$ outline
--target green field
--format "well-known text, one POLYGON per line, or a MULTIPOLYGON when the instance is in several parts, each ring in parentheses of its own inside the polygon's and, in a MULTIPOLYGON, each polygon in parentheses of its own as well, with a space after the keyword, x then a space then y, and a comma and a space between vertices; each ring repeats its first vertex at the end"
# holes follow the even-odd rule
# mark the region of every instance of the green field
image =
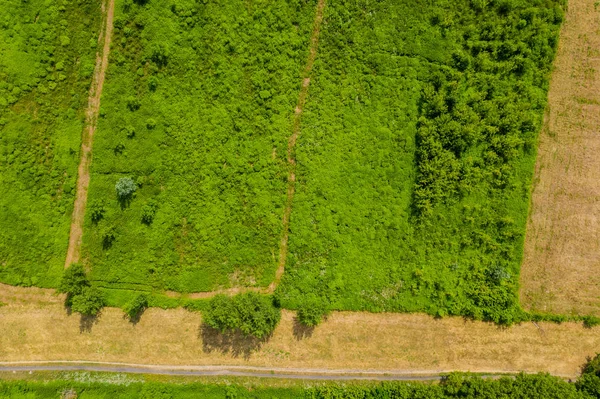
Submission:
POLYGON ((92 221, 88 211, 84 241, 84 261, 92 270, 93 279, 118 287, 149 287, 188 292, 206 291, 228 286, 267 286, 273 279, 277 264, 287 177, 286 150, 301 81, 300 75, 306 59, 315 6, 315 1, 265 1, 249 2, 232 0, 225 3, 213 2, 202 5, 190 1, 137 3, 117 1, 116 30, 102 105, 102 117, 95 140, 89 199, 90 206, 103 207, 106 214, 97 222, 92 221), (116 199, 115 184, 122 177, 132 177, 139 187, 129 204, 122 204, 116 199), (153 213, 152 221, 143 221, 143 214, 149 211, 153 213), (107 231, 115 236, 108 243, 107 231))
POLYGON ((302 124, 302 135, 297 149, 298 185, 292 214, 289 263, 278 294, 284 306, 294 308, 315 294, 336 309, 380 311, 421 311, 440 316, 451 314, 509 323, 522 317, 516 294, 537 138, 546 102, 549 73, 556 46, 562 12, 558 1, 439 1, 433 2, 388 0, 375 3, 367 1, 341 1, 328 3, 311 92, 302 124))
POLYGON ((64 0, 38 1, 0 0, 0 193, 0 281, 17 285, 55 286, 63 270, 68 241, 71 214, 74 198, 84 114, 93 68, 101 17, 99 0, 64 0))
MULTIPOLYGON (((517 287, 537 142, 546 103, 549 76, 563 14, 563 0, 402 0, 339 0, 326 3, 317 56, 296 147, 296 191, 292 208, 288 256, 284 278, 274 295, 281 306, 294 309, 306 303, 325 302, 331 309, 380 311, 425 312, 438 316, 459 315, 509 324, 525 317, 518 303, 517 287)), ((316 0, 141 1, 117 0, 114 35, 94 146, 82 255, 93 282, 107 289, 109 303, 119 302, 117 289, 194 292, 233 287, 265 287, 275 279, 289 167, 286 152, 315 20, 316 0), (122 178, 131 178, 137 190, 130 198, 118 200, 114 185, 122 178)), ((46 2, 52 7, 4 0, 0 68, 0 173, 0 221, 11 228, 0 228, 0 280, 11 284, 55 286, 64 261, 84 108, 99 27, 99 8, 96 2, 46 2), (53 28, 39 33, 39 23, 53 28)))
POLYGON ((0 381, 0 397, 10 399, 76 398, 83 399, 111 398, 170 399, 194 398, 245 399, 277 398, 330 399, 352 398, 359 399, 441 399, 464 398, 494 399, 505 398, 592 399, 600 397, 597 388, 600 384, 600 378, 592 373, 586 374, 574 383, 545 374, 508 376, 498 379, 485 379, 473 375, 451 374, 440 383, 406 382, 361 382, 351 381, 342 383, 309 381, 295 383, 291 381, 279 383, 266 380, 255 380, 251 383, 237 384, 229 382, 223 383, 166 383, 146 381, 145 383, 133 381, 126 375, 108 375, 84 373, 74 373, 71 380, 61 379, 54 381, 0 381), (82 382, 86 379, 106 382, 82 382))

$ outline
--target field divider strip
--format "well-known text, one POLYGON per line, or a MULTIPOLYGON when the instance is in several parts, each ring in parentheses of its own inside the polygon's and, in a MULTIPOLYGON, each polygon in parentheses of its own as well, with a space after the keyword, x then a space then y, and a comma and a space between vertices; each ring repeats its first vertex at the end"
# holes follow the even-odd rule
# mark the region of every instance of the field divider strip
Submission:
POLYGON ((100 108, 100 101, 107 69, 113 28, 114 10, 114 0, 107 0, 102 5, 105 23, 100 32, 97 44, 102 45, 102 53, 97 52, 95 68, 88 99, 88 104, 81 144, 81 156, 78 171, 76 195, 72 214, 68 248, 65 260, 65 268, 79 261, 82 241, 84 218, 90 178, 90 168, 92 157, 93 138, 97 125, 100 108))

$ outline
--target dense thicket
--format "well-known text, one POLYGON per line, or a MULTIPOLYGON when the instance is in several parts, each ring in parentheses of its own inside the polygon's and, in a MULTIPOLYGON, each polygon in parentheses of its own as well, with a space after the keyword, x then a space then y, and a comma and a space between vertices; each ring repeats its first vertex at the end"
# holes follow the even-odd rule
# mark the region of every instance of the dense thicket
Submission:
POLYGON ((101 16, 99 0, 58 0, 38 1, 0 0, 0 193, 0 281, 17 285, 56 286, 63 270, 69 231, 85 106, 93 69, 101 16))
POLYGON ((89 203, 102 205, 102 212, 87 213, 83 253, 96 279, 111 287, 139 288, 143 286, 193 292, 232 286, 266 286, 273 280, 282 226, 282 209, 285 202, 287 167, 285 153, 301 81, 300 74, 307 57, 309 36, 315 9, 315 0, 242 1, 122 1, 116 10, 114 39, 102 102, 102 115, 95 138, 89 203), (123 178, 131 178, 137 189, 122 202, 115 193, 124 183, 123 178))
POLYGON ((298 184, 291 227, 289 260, 279 296, 284 306, 299 307, 306 296, 316 293, 334 308, 377 311, 423 311, 436 315, 462 315, 509 324, 523 319, 516 293, 537 137, 546 101, 549 74, 563 13, 558 0, 512 1, 439 0, 426 2, 413 0, 372 2, 364 0, 332 2, 328 5, 308 101, 302 123, 302 135, 297 147, 298 184))
POLYGON ((482 379, 481 377, 458 374, 451 374, 440 383, 398 382, 370 383, 317 383, 307 384, 303 387, 277 388, 261 386, 244 387, 233 384, 177 384, 128 382, 124 384, 116 385, 67 381, 37 382, 11 381, 0 381, 0 396, 15 399, 27 398, 31 399, 54 398, 69 392, 77 394, 82 398, 130 398, 151 399, 208 398, 228 398, 245 399, 258 398, 351 399, 451 399, 455 398, 474 399, 536 398, 553 399, 589 399, 600 398, 600 391, 589 390, 592 384, 600 381, 595 375, 585 374, 574 384, 546 374, 526 375, 496 379, 482 379), (587 378, 592 376, 595 380, 587 378))

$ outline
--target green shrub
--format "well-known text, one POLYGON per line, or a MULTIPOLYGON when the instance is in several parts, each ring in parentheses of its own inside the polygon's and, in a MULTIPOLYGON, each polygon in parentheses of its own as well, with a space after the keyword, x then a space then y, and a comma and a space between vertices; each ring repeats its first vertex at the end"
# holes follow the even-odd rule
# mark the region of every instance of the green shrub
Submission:
POLYGON ((90 284, 87 277, 84 269, 82 265, 76 263, 73 264, 64 271, 63 276, 58 287, 57 291, 61 293, 65 293, 71 295, 77 295, 81 293, 84 289, 89 287, 90 284))
POLYGON ((316 326, 321 323, 322 319, 329 313, 328 305, 325 299, 319 298, 313 296, 307 298, 299 307, 297 313, 297 318, 300 323, 308 327, 312 327, 316 326))
POLYGON ((116 227, 112 225, 109 225, 104 227, 101 232, 102 244, 102 245, 104 249, 108 248, 112 245, 116 238, 116 227))
POLYGON ((584 327, 587 328, 591 328, 600 325, 600 318, 595 316, 591 316, 590 315, 582 317, 584 327))
POLYGON ((205 324, 223 333, 228 332, 239 331, 248 336, 253 336, 257 338, 264 338, 268 336, 272 333, 279 321, 281 316, 280 309, 274 306, 272 298, 255 293, 251 292, 231 297, 220 295, 215 296, 210 302, 207 309, 203 313, 203 319, 205 324))
POLYGON ((95 287, 91 286, 89 287, 84 287, 80 293, 73 296, 71 303, 71 309, 76 312, 89 316, 97 316, 104 306, 104 299, 102 293, 95 287))
POLYGON ((90 203, 89 208, 90 215, 92 222, 98 223, 104 216, 106 210, 105 209, 105 205, 103 201, 101 200, 95 200, 90 203))
POLYGON ((148 306, 148 297, 146 293, 141 293, 136 296, 129 302, 124 306, 124 311, 130 320, 134 320, 138 318, 141 314, 148 306))
POLYGON ((152 223, 156 214, 158 206, 157 205, 155 201, 150 201, 142 207, 142 223, 149 225, 152 223))

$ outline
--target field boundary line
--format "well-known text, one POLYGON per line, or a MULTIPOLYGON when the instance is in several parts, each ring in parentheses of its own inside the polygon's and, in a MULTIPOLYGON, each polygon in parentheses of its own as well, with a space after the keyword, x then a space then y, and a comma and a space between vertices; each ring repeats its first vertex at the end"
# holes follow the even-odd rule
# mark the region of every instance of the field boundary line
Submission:
POLYGON ((71 221, 68 249, 65 260, 65 268, 80 260, 84 218, 90 178, 90 168, 92 157, 93 138, 97 125, 100 108, 100 101, 107 69, 113 28, 114 10, 114 0, 107 0, 101 4, 104 17, 104 25, 101 29, 98 40, 98 45, 102 45, 102 51, 96 53, 96 62, 92 82, 90 88, 84 128, 81 143, 81 154, 78 172, 76 194, 71 221))
POLYGON ((266 288, 258 287, 235 287, 227 289, 218 290, 185 294, 172 291, 166 291, 165 294, 171 297, 178 297, 185 296, 191 299, 199 299, 210 298, 220 294, 231 295, 246 292, 255 292, 265 294, 269 294, 273 293, 279 284, 284 273, 288 250, 289 226, 293 200, 295 192, 296 173, 296 162, 294 154, 296 142, 300 134, 300 122, 304 107, 307 99, 313 65, 316 59, 321 27, 326 0, 318 0, 315 13, 315 17, 310 42, 308 58, 301 75, 302 81, 297 104, 294 110, 293 130, 288 140, 287 153, 288 173, 286 197, 286 204, 284 209, 282 222, 283 228, 279 249, 279 256, 274 280, 266 288))

